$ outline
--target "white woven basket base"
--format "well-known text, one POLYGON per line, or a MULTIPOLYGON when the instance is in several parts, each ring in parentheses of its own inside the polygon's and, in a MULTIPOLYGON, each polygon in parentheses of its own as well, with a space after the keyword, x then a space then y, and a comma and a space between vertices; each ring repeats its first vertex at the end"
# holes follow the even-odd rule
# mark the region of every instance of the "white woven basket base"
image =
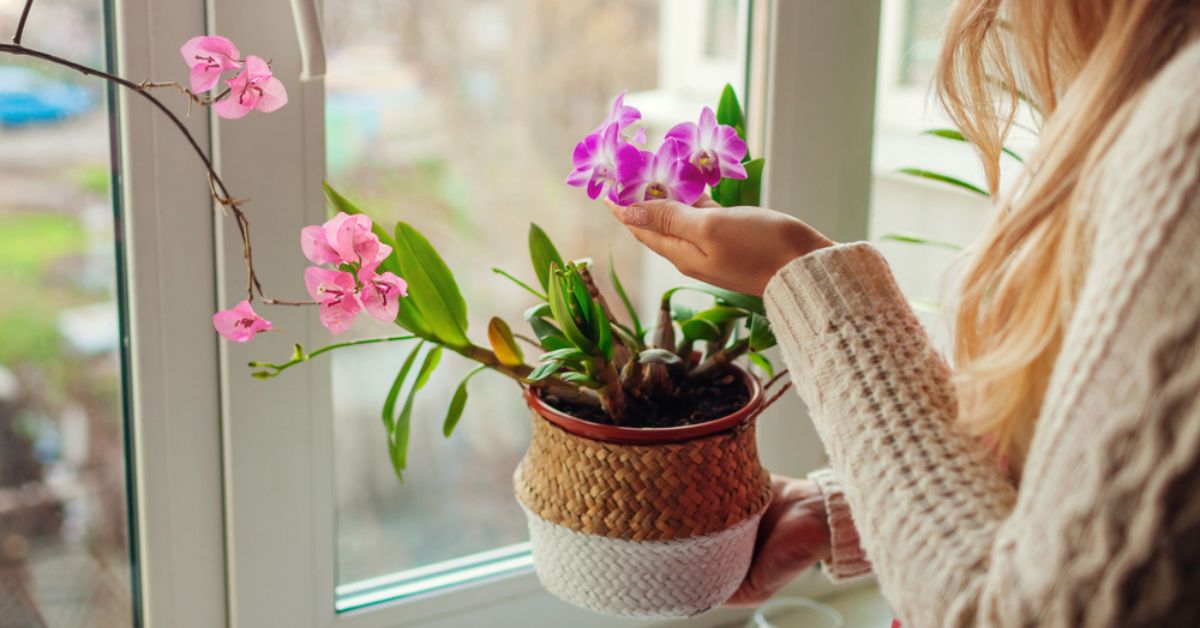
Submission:
POLYGON ((750 565, 760 514, 751 517, 729 529, 711 535, 668 541, 631 541, 584 534, 541 519, 521 504, 527 518, 536 573, 544 588, 565 601, 596 612, 629 617, 685 617, 702 613, 724 602, 738 587, 750 565))

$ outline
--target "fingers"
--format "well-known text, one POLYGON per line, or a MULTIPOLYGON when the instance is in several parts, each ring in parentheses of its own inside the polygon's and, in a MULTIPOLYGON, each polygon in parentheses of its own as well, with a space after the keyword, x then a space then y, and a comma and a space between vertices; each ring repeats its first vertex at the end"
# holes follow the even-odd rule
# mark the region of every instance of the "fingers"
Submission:
POLYGON ((703 213, 694 207, 673 200, 656 200, 637 203, 621 209, 617 214, 618 219, 628 226, 661 234, 674 236, 689 240, 697 240, 700 235, 700 223, 703 218, 703 213))

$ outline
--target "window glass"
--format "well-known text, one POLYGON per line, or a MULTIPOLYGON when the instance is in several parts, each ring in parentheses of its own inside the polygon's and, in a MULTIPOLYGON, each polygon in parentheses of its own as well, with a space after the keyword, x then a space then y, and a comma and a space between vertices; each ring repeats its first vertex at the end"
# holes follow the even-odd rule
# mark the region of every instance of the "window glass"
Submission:
MULTIPOLYGON (((36 61, 0 56, 0 257, 0 461, 0 624, 7 626, 128 626, 133 624, 127 502, 126 418, 122 402, 122 369, 115 247, 109 110, 103 83, 36 61)), ((30 18, 23 43, 99 67, 105 67, 104 3, 100 0, 39 2, 30 18)), ((0 24, 6 30, 16 24, 23 2, 0 1, 0 24)))
MULTIPOLYGON (((490 270, 496 266, 534 283, 525 239, 531 221, 545 228, 565 257, 591 257, 605 269, 610 255, 634 299, 642 292, 645 257, 603 206, 564 184, 574 144, 604 118, 615 94, 628 90, 627 102, 643 107, 651 126, 695 118, 702 103, 714 103, 726 80, 738 84, 741 75, 712 76, 709 93, 676 94, 666 87, 660 47, 663 31, 680 5, 694 17, 694 4, 651 0, 445 0, 364 0, 352 3, 326 3, 328 175, 332 183, 387 224, 406 220, 425 233, 445 256, 467 298, 472 336, 480 342, 490 316, 499 315, 521 332, 528 294, 490 270)), ((455 386, 472 365, 450 354, 416 400, 407 471, 402 485, 392 472, 378 410, 409 347, 386 343, 335 353, 333 383, 336 440, 337 558, 340 610, 374 600, 368 591, 385 585, 416 592, 419 582, 442 582, 435 575, 469 565, 514 565, 524 553, 525 522, 512 494, 511 475, 528 442, 531 421, 514 382, 487 372, 472 380, 468 408, 452 438, 442 436, 442 421, 455 386)), ((711 25, 686 32, 694 65, 721 59, 736 68, 745 46, 737 31, 743 2, 711 0, 702 12, 711 25)), ((352 333, 363 337, 396 333, 396 328, 360 322, 352 333)))

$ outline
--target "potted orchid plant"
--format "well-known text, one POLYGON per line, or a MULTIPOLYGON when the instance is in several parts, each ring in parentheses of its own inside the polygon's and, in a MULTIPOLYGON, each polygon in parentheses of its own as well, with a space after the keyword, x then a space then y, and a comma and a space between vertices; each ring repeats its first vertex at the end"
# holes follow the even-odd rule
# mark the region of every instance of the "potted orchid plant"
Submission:
MULTIPOLYGON (((765 392, 782 379, 762 352, 775 344, 760 298, 699 284, 668 289, 651 318, 641 319, 612 268, 608 270, 616 301, 599 291, 594 275, 601 271, 590 259, 566 259, 537 224, 529 228, 530 281, 499 270, 531 299, 524 318, 530 334, 518 334, 501 317, 490 318, 483 343, 469 336, 466 302, 450 269, 429 240, 405 221, 385 230, 344 194, 325 184, 332 218, 298 233, 301 252, 312 263, 302 278, 310 299, 293 301, 268 297, 255 273, 248 216, 180 119, 156 94, 163 88, 180 92, 190 105, 211 106, 217 115, 230 119, 277 110, 287 104, 287 91, 262 57, 243 56, 231 40, 214 36, 193 37, 180 48, 190 77, 187 86, 177 82, 136 82, 22 45, 21 37, 33 0, 27 0, 12 44, 0 44, 0 53, 32 57, 103 78, 148 99, 187 139, 206 170, 215 204, 232 217, 242 239, 246 268, 246 300, 211 317, 215 330, 232 342, 247 342, 273 327, 253 306, 315 306, 321 323, 335 336, 347 330, 360 315, 395 324, 404 332, 396 336, 331 344, 311 351, 297 344, 288 360, 250 362, 252 377, 270 379, 330 351, 371 342, 407 342, 412 345, 383 403, 384 440, 397 477, 404 477, 414 398, 449 350, 476 362, 447 401, 442 431, 450 437, 468 401, 468 382, 479 372, 492 370, 519 384, 535 423, 532 442, 514 477, 516 497, 527 515, 537 574, 548 590, 575 604, 598 611, 630 616, 680 616, 696 614, 723 602, 737 587, 750 563, 758 521, 770 498, 769 477, 758 458, 754 437, 754 419, 787 388, 765 392), (674 296, 683 291, 705 294, 711 303, 697 310, 678 303, 674 296)), ((640 113, 617 96, 608 118, 578 143, 566 183, 584 189, 590 198, 624 205, 658 199, 729 206, 758 204, 764 162, 747 154, 744 114, 731 87, 726 87, 715 111, 705 107, 697 121, 676 124, 654 152, 643 148, 647 140, 640 113)))

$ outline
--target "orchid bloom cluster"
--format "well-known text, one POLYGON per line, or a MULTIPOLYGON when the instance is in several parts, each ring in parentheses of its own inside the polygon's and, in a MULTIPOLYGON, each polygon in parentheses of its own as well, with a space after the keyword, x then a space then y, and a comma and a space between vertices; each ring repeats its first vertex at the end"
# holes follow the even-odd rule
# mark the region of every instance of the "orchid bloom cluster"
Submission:
MULTIPOLYGON (((407 296, 407 282, 391 272, 379 272, 378 267, 391 253, 391 247, 382 243, 372 231, 372 221, 367 215, 352 215, 340 212, 324 224, 308 226, 301 230, 300 243, 304 255, 314 265, 306 269, 304 276, 307 292, 319 307, 319 320, 333 334, 340 334, 349 328, 360 313, 365 311, 370 317, 383 322, 392 322, 398 317, 399 299, 407 296)), ((272 330, 272 324, 257 314, 249 302, 244 300, 233 308, 219 312, 213 316, 213 326, 224 338, 237 342, 247 342, 260 332, 272 330)))
POLYGON ((219 36, 197 36, 187 41, 181 48, 181 53, 190 70, 190 83, 192 92, 199 94, 208 92, 215 88, 227 72, 238 70, 232 77, 225 79, 226 89, 213 100, 214 111, 223 118, 232 119, 242 118, 253 110, 269 113, 283 107, 289 101, 283 82, 273 76, 268 62, 258 56, 250 55, 242 59, 236 46, 229 39, 219 36))
POLYGON ((568 185, 585 188, 590 199, 604 198, 621 205, 668 198, 692 205, 704 194, 706 186, 716 186, 724 179, 745 179, 748 175, 742 162, 747 155, 747 145, 732 126, 719 124, 713 109, 704 107, 697 122, 683 122, 670 129, 656 152, 642 150, 637 146, 645 143, 645 127, 639 127, 630 138, 625 135, 641 117, 640 110, 624 104, 624 92, 616 98, 609 115, 603 123, 576 145, 573 155, 574 169, 567 178, 568 185))

